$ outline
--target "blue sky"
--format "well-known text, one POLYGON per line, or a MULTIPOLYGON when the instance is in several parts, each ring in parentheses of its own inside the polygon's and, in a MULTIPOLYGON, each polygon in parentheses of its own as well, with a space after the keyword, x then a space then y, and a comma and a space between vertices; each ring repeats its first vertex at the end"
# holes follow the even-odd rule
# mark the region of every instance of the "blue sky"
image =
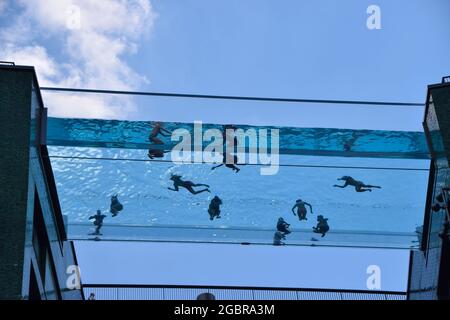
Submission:
MULTIPOLYGON (((303 98, 424 102, 427 84, 439 82, 442 76, 450 74, 450 36, 450 2, 446 0, 348 0, 344 1, 326 0, 283 1, 255 0, 183 0, 97 1, 47 0, 45 6, 38 0, 0 0, 0 60, 12 60, 19 64, 35 65, 42 85, 94 88, 232 95, 290 97, 303 98), (382 30, 367 30, 367 6, 375 4, 381 8, 382 30), (68 29, 69 9, 75 4, 79 7, 82 18, 80 28, 68 29)), ((43 97, 53 116, 123 118, 149 120, 157 118, 162 120, 224 122, 309 126, 329 126, 332 122, 338 127, 420 130, 423 111, 419 108, 367 108, 361 109, 310 105, 306 106, 225 104, 217 102, 144 100, 112 97, 55 95, 48 93, 43 97)), ((85 274, 92 272, 100 266, 87 263, 97 254, 93 247, 78 252, 82 261, 86 261, 85 274)), ((388 258, 378 255, 379 263, 385 263, 388 258)), ((369 262, 357 260, 361 265, 369 262)))
POLYGON ((191 244, 169 243, 165 244, 153 243, 114 243, 114 253, 111 253, 111 245, 107 243, 97 243, 92 247, 92 242, 78 241, 76 247, 78 260, 81 266, 82 279, 85 284, 108 283, 113 279, 118 283, 135 284, 176 285, 191 285, 246 286, 300 288, 327 288, 360 289, 367 290, 368 266, 379 265, 381 272, 381 289, 388 291, 401 291, 406 289, 409 253, 404 250, 365 249, 313 247, 297 247, 249 246, 217 244, 191 244))
POLYGON ((439 82, 442 76, 450 72, 450 63, 446 57, 450 44, 448 40, 450 25, 448 17, 450 3, 445 0, 425 1, 421 0, 377 1, 356 0, 286 1, 233 0, 229 1, 169 1, 153 1, 155 10, 158 14, 150 41, 146 42, 131 62, 134 67, 150 77, 151 83, 146 88, 157 91, 194 92, 218 94, 318 98, 331 99, 424 101, 426 84, 439 82), (378 4, 381 10, 382 30, 368 30, 366 26, 366 8, 371 4, 378 4))
MULTIPOLYGON (((131 63, 137 69, 150 76, 150 84, 146 86, 147 90, 237 95, 392 101, 424 102, 427 84, 439 82, 442 76, 450 71, 450 62, 444 57, 450 48, 449 36, 450 24, 448 17, 450 6, 449 1, 377 1, 381 9, 382 30, 368 30, 366 26, 366 7, 374 1, 330 1, 191 1, 167 1, 153 2, 158 15, 150 41, 146 42, 131 63)), ((354 128, 363 128, 399 130, 421 130, 422 108, 393 108, 389 110, 376 108, 344 107, 313 105, 271 105, 272 110, 263 109, 261 104, 240 103, 226 104, 225 109, 215 102, 194 102, 195 108, 185 108, 186 102, 177 102, 177 106, 170 105, 166 110, 173 110, 182 121, 203 120, 209 122, 231 122, 230 112, 243 123, 309 126, 344 126, 354 128), (186 110, 196 110, 185 115, 186 110), (342 117, 344 113, 353 117, 342 117)), ((154 111, 158 118, 176 120, 173 116, 154 111)))

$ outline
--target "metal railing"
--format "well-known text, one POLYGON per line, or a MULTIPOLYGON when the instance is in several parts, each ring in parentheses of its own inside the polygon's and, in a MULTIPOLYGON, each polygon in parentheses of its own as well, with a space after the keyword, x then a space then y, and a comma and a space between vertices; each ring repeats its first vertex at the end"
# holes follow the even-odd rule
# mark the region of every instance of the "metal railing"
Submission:
POLYGON ((318 103, 337 104, 358 105, 399 106, 424 107, 425 104, 416 102, 380 101, 354 100, 317 99, 293 98, 267 97, 245 96, 217 95, 184 93, 164 92, 153 92, 131 91, 109 90, 82 88, 47 87, 40 87, 40 90, 45 91, 70 92, 104 94, 125 95, 148 96, 180 98, 209 99, 229 100, 252 101, 278 102, 287 103, 318 103))
POLYGON ((406 292, 391 291, 363 290, 328 289, 306 288, 278 288, 214 286, 194 286, 150 285, 114 284, 84 284, 83 288, 86 298, 93 292, 96 300, 196 300, 199 295, 203 293, 210 293, 214 295, 217 300, 406 300, 406 292))

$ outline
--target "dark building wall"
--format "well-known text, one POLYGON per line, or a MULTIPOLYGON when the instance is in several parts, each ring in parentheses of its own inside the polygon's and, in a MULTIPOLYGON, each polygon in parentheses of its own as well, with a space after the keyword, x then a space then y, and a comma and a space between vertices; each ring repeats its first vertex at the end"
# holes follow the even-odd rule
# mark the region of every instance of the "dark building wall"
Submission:
POLYGON ((0 298, 21 298, 22 278, 22 270, 24 262, 25 234, 27 213, 29 174, 29 150, 31 97, 30 86, 32 82, 32 74, 28 72, 2 72, 0 78, 0 150, 1 154, 0 161, 0 183, 1 187, 0 198, 0 252, 1 256, 0 269, 0 281, 1 287, 0 298), (23 88, 29 88, 25 92, 23 88))
POLYGON ((423 234, 422 250, 413 252, 411 262, 409 292, 409 299, 448 299, 449 277, 450 271, 447 262, 449 256, 448 247, 448 237, 443 236, 444 225, 448 220, 448 210, 443 209, 436 211, 432 210, 432 206, 437 203, 436 197, 443 192, 444 188, 450 186, 450 171, 449 167, 450 151, 450 84, 432 85, 428 91, 424 127, 430 149, 432 160, 431 180, 428 188, 428 192, 423 234))
POLYGON ((0 66, 0 184, 0 299, 83 299, 82 291, 66 287, 70 274, 67 273, 67 266, 77 265, 72 243, 66 240, 66 236, 50 164, 45 146, 41 140, 45 135, 41 134, 45 128, 45 121, 41 121, 45 114, 34 69, 29 67, 0 66))

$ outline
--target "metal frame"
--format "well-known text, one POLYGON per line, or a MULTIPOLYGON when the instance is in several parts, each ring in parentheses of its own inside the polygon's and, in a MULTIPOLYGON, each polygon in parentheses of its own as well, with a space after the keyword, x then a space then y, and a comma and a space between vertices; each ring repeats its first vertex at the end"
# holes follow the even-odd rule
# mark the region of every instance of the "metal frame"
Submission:
POLYGON ((40 111, 40 120, 39 135, 40 133, 39 140, 39 144, 42 145, 47 145, 47 131, 48 113, 48 109, 46 108, 41 108, 40 111))
MULTIPOLYGON (((448 229, 443 228, 443 232, 441 253, 441 257, 439 269, 438 282, 437 292, 439 299, 450 299, 450 242, 448 233, 448 229), (447 234, 444 233, 447 232, 447 234)), ((444 209, 446 213, 445 223, 448 223, 450 220, 450 208, 447 207, 450 202, 450 196, 447 191, 443 191, 443 198, 446 208, 444 209)))
POLYGON ((425 255, 427 254, 428 250, 427 251, 429 241, 430 229, 431 218, 432 212, 431 207, 433 202, 433 198, 435 182, 436 169, 433 161, 430 161, 429 180, 428 178, 427 194, 426 198, 424 218, 422 236, 422 240, 420 246, 421 249, 425 255))
POLYGON ((297 291, 320 292, 335 292, 350 293, 373 294, 383 294, 400 295, 404 295, 407 293, 403 291, 370 290, 344 289, 311 288, 297 288, 275 287, 262 287, 240 286, 220 286, 214 285, 210 286, 196 285, 159 285, 137 284, 83 284, 83 288, 166 288, 189 289, 217 289, 240 290, 260 290, 283 291, 297 291))
MULTIPOLYGON (((407 288, 406 299, 406 300, 410 300, 410 293, 411 284, 412 280, 411 277, 413 266, 414 257, 414 253, 411 249, 409 256, 408 274, 407 288)), ((423 238, 422 241, 423 243, 423 238)))
MULTIPOLYGON (((120 296, 119 293, 119 289, 181 289, 204 290, 208 292, 212 290, 228 290, 251 291, 254 300, 255 292, 269 291, 272 292, 295 292, 297 299, 301 300, 303 299, 299 299, 298 293, 302 292, 311 294, 311 295, 323 293, 335 294, 339 296, 341 300, 345 300, 344 296, 347 294, 352 295, 377 295, 381 296, 386 300, 391 300, 387 297, 389 296, 407 297, 407 292, 399 291, 366 290, 338 289, 306 288, 292 288, 270 287, 250 287, 228 286, 211 286, 189 285, 149 285, 127 284, 84 284, 82 289, 116 289, 116 299, 118 300, 120 296)), ((320 299, 320 296, 316 297, 320 299)))
POLYGON ((40 89, 44 91, 74 92, 85 93, 100 93, 105 94, 128 95, 155 96, 178 98, 216 99, 227 100, 235 100, 258 101, 274 102, 297 103, 321 103, 342 104, 365 105, 396 106, 418 106, 423 107, 426 105, 422 103, 396 102, 365 101, 343 100, 334 100, 314 99, 292 98, 261 97, 249 96, 239 96, 217 95, 194 94, 180 93, 154 92, 127 91, 105 90, 73 88, 51 87, 41 87, 40 89))
POLYGON ((56 185, 50 160, 48 156, 48 151, 46 145, 40 145, 39 150, 40 157, 43 173, 44 171, 44 176, 50 197, 50 199, 53 209, 57 229, 59 234, 58 234, 61 241, 67 241, 67 235, 64 224, 61 207, 60 206, 56 185))

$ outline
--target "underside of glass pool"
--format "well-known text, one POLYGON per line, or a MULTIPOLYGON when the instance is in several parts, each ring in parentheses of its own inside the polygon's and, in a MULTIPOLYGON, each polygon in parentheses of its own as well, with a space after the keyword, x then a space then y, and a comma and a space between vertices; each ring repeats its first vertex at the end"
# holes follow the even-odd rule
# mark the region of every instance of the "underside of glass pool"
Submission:
MULTIPOLYGON (((161 158, 148 159, 148 149, 171 150, 176 143, 169 137, 161 137, 163 144, 153 145, 148 139, 154 123, 150 121, 128 121, 85 119, 48 118, 47 143, 58 191, 62 211, 66 218, 69 239, 91 240, 206 242, 273 245, 277 221, 281 217, 290 225, 290 232, 282 242, 288 245, 368 247, 389 248, 417 248, 420 241, 429 171, 429 156, 424 134, 419 132, 279 127, 268 127, 264 129, 279 129, 279 169, 275 175, 261 175, 261 164, 238 165, 241 170, 237 173, 223 166, 214 170, 212 163, 184 163, 173 161, 171 153, 167 153, 161 158), (170 179, 173 174, 181 175, 183 179, 210 186, 210 191, 193 195, 182 187, 178 192, 167 189, 174 185, 170 179), (356 192, 354 187, 338 188, 333 185, 345 183, 337 179, 347 175, 365 183, 381 187, 368 192, 356 192), (313 213, 307 208, 307 220, 301 220, 291 211, 298 198, 312 205, 313 213), (208 212, 209 204, 216 195, 222 200, 220 219, 211 220, 208 212), (313 232, 319 214, 328 219, 329 231, 323 236, 313 232), (95 234, 95 227, 91 218, 98 209, 105 217, 99 234, 95 234), (124 208, 116 216, 110 212, 111 198, 115 194, 124 208)), ((163 123, 170 132, 181 127, 193 133, 193 123, 163 123)), ((222 129, 222 125, 204 124, 203 129, 222 129)), ((239 125, 244 130, 262 128, 239 125)), ((243 155, 248 161, 249 151, 247 147, 243 155)), ((209 142, 200 142, 204 150, 209 142)))

